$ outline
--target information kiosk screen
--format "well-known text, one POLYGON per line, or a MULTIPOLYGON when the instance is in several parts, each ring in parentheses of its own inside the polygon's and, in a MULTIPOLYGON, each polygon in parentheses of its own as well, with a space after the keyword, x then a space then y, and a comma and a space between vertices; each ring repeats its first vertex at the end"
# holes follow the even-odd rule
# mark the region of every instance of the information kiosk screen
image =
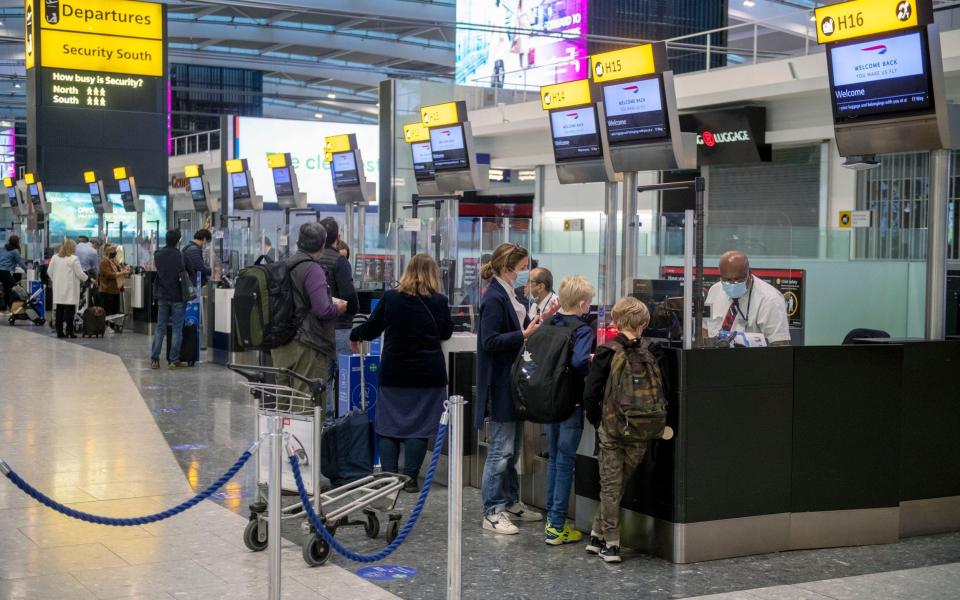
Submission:
POLYGON ((357 169, 355 154, 352 152, 347 152, 333 153, 332 169, 334 188, 340 188, 359 185, 359 175, 357 169))
POLYGON ((201 177, 193 177, 189 179, 189 186, 191 193, 191 197, 193 201, 202 202, 206 201, 205 191, 203 185, 203 181, 201 177))
POLYGON ((293 196, 293 189, 289 167, 274 168, 272 171, 275 191, 278 196, 293 196))
POLYGON ((434 169, 438 171, 465 169, 469 166, 462 125, 430 129, 430 143, 434 169))
POLYGON ((32 203, 36 206, 40 206, 41 200, 39 190, 37 184, 29 184, 28 188, 28 192, 31 198, 32 203))
POLYGON ((590 106, 582 108, 552 111, 550 116, 555 157, 558 161, 598 157, 602 155, 595 107, 590 106))
POLYGON ((430 141, 411 144, 415 177, 418 179, 433 179, 435 174, 433 162, 433 156, 430 141))
POLYGON ((231 186, 233 189, 233 195, 234 199, 243 199, 251 197, 249 186, 247 179, 246 172, 231 173, 231 186))
POLYGON ((669 133, 664 105, 660 75, 649 78, 607 85, 603 89, 603 93, 608 139, 611 144, 633 142, 666 137, 669 133))
POLYGON ((102 202, 102 198, 100 192, 100 188, 98 183, 94 182, 89 184, 89 191, 91 198, 92 203, 99 206, 102 202))
POLYGON ((16 209, 18 206, 18 201, 16 192, 16 188, 10 187, 12 188, 7 188, 7 192, 8 202, 10 207, 16 209))
POLYGON ((929 58, 924 37, 919 31, 899 35, 831 46, 828 51, 829 70, 831 82, 831 97, 835 121, 846 121, 868 116, 886 115, 892 113, 928 111, 932 108, 929 58))
POLYGON ((127 194, 131 192, 130 184, 128 179, 122 179, 118 181, 119 191, 123 194, 127 194))

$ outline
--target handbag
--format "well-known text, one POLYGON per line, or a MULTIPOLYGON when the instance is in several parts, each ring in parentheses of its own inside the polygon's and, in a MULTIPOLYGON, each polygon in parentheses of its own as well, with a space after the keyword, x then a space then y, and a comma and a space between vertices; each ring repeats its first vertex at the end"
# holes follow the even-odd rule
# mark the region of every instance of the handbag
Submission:
POLYGON ((179 275, 179 279, 182 301, 187 302, 195 300, 197 296, 195 287, 186 272, 187 271, 181 271, 179 275))

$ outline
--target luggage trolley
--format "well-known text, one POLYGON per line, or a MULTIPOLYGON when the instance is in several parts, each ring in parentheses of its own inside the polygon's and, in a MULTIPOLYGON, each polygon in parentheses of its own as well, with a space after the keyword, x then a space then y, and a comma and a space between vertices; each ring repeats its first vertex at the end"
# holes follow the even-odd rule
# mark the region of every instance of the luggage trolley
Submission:
MULTIPOLYGON (((379 535, 381 527, 378 512, 384 514, 388 521, 385 536, 388 544, 398 536, 402 514, 395 508, 399 493, 407 480, 406 476, 389 473, 374 474, 335 488, 324 490, 320 454, 323 431, 323 399, 326 389, 326 381, 308 379, 288 369, 251 365, 229 364, 229 368, 247 379, 246 385, 257 404, 257 439, 267 428, 266 417, 279 415, 284 417, 283 428, 288 437, 287 443, 297 455, 301 465, 310 469, 302 474, 304 486, 313 499, 315 512, 322 519, 331 535, 340 527, 363 526, 367 536, 372 539, 379 535), (309 393, 276 383, 278 376, 296 379, 309 387, 309 393), (359 511, 365 516, 361 521, 350 517, 359 511)), ((266 458, 258 449, 257 499, 250 507, 251 514, 243 535, 245 545, 252 551, 263 551, 268 541, 266 458)), ((281 520, 303 519, 301 526, 307 535, 302 545, 303 560, 310 566, 323 565, 329 557, 330 548, 309 522, 302 504, 298 502, 282 509, 281 520)), ((285 460, 281 486, 283 491, 297 493, 296 485, 289 464, 285 460)))

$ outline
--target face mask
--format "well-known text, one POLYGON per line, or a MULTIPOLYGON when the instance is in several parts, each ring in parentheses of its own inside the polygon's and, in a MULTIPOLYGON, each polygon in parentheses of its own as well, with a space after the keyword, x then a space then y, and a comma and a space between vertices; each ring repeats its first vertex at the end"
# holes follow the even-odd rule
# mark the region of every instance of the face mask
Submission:
POLYGON ((745 280, 741 282, 733 283, 724 281, 722 284, 723 289, 727 296, 732 299, 738 299, 744 296, 747 292, 747 281, 745 280))
POLYGON ((529 269, 524 271, 516 272, 517 278, 515 281, 515 285, 519 287, 520 286, 525 286, 529 281, 529 269))

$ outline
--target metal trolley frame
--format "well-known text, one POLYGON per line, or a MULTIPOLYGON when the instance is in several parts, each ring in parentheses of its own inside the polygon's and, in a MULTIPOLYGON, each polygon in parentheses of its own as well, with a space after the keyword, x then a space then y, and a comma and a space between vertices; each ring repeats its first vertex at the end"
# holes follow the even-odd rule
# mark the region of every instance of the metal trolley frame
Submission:
MULTIPOLYGON (((321 447, 324 424, 323 401, 326 389, 326 381, 308 379, 288 369, 250 365, 229 364, 229 368, 247 379, 246 385, 257 404, 256 432, 258 440, 263 433, 260 426, 261 416, 282 416, 286 419, 310 422, 312 426, 312 453, 308 458, 313 488, 313 506, 332 536, 339 527, 362 526, 368 538, 377 538, 381 528, 378 511, 387 517, 386 539, 389 544, 398 535, 402 513, 396 509, 397 496, 407 480, 406 476, 389 473, 378 473, 323 492, 323 477, 321 471, 321 447), (310 391, 306 392, 278 383, 283 378, 296 380, 304 384, 310 391), (357 512, 363 512, 364 519, 350 519, 357 512)), ((261 480, 258 469, 256 501, 250 505, 250 519, 243 533, 244 544, 252 551, 262 551, 268 546, 268 493, 267 482, 261 480)), ((331 549, 309 522, 301 501, 282 508, 281 520, 302 519, 301 525, 306 536, 302 544, 303 559, 309 566, 318 566, 327 562, 331 549)), ((287 439, 288 452, 302 453, 306 450, 289 449, 291 440, 287 439)))

